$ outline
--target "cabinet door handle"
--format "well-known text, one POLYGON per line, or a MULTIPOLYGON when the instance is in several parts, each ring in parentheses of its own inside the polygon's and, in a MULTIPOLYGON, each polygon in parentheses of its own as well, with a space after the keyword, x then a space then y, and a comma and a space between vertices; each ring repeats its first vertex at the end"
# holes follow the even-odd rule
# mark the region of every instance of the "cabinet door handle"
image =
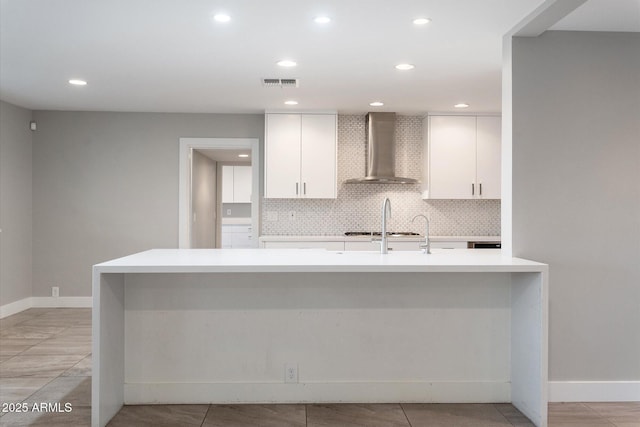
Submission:
POLYGON ((296 182, 296 195, 299 195, 299 183, 296 182))
POLYGON ((303 194, 306 195, 306 182, 304 182, 303 185, 303 194))
POLYGON ((475 185, 476 184, 472 183, 472 195, 475 195, 475 185))
POLYGON ((482 183, 479 183, 479 194, 481 197, 482 193, 482 183))

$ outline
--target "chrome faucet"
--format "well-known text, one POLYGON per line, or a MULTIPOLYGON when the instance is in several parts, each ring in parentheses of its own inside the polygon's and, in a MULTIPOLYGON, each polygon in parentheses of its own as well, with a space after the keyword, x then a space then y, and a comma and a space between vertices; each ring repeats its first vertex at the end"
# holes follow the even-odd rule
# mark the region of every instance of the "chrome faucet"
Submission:
POLYGON ((415 216, 414 216, 412 220, 412 222, 414 222, 416 218, 420 217, 424 218, 426 222, 425 237, 425 241, 419 245, 419 248, 423 250, 423 253, 427 254, 431 254, 431 251, 429 235, 429 228, 430 224, 429 220, 425 215, 419 214, 415 216))
POLYGON ((382 229, 381 232, 380 247, 381 245, 380 252, 382 254, 388 254, 388 247, 387 224, 386 225, 387 215, 391 218, 391 206, 389 198, 385 198, 383 202, 381 216, 381 225, 382 229))

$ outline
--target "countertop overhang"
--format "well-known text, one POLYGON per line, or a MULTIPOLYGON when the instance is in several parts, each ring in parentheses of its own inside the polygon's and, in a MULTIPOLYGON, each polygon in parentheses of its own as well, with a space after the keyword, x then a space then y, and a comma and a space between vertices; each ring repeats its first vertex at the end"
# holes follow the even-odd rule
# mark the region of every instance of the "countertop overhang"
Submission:
POLYGON ((321 249, 154 249, 94 265, 94 274, 105 273, 258 273, 276 272, 280 273, 293 272, 468 272, 545 272, 549 269, 546 264, 524 259, 503 256, 500 250, 442 250, 434 249, 432 254, 411 251, 382 254, 378 252, 358 251, 328 251, 321 249))

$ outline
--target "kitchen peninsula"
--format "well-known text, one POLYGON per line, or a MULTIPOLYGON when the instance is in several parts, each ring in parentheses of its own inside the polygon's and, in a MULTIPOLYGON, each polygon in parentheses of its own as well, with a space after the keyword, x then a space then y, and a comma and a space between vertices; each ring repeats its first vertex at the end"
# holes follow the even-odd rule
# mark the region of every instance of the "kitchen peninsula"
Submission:
POLYGON ((547 380, 548 266, 539 262, 503 257, 498 250, 439 250, 429 256, 417 251, 392 253, 273 249, 219 250, 162 249, 147 251, 93 266, 93 353, 92 426, 105 426, 123 404, 184 403, 385 402, 511 402, 538 426, 547 426, 547 380))

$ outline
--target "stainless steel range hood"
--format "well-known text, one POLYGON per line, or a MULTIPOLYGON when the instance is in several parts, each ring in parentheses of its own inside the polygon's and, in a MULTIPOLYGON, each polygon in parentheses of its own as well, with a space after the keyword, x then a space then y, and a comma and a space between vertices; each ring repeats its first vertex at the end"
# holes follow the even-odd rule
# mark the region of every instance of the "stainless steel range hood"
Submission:
POLYGON ((364 183, 384 183, 411 184, 418 183, 417 179, 399 177, 395 177, 395 128, 396 114, 387 112, 373 112, 367 114, 366 119, 367 146, 366 169, 366 176, 362 178, 348 179, 345 184, 364 183))

